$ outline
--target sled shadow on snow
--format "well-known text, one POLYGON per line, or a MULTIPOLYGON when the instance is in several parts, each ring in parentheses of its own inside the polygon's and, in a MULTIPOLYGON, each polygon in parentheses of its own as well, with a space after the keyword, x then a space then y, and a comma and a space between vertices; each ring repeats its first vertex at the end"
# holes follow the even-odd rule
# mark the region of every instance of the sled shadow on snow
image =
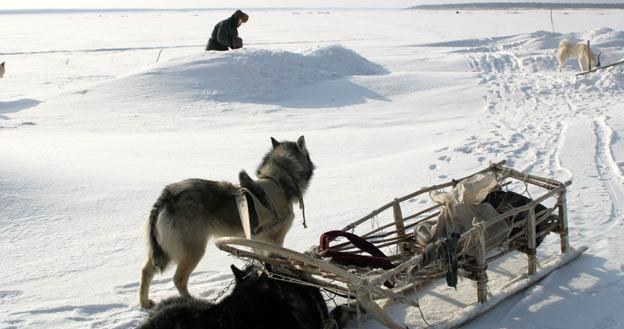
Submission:
MULTIPOLYGON (((504 323, 510 328, 523 328, 528 325, 526 321, 548 327, 559 327, 562 323, 558 316, 568 309, 570 303, 579 305, 579 309, 583 309, 585 317, 581 318, 575 317, 574 327, 583 328, 600 328, 599 323, 604 321, 611 322, 616 321, 612 318, 605 318, 610 312, 603 310, 605 303, 613 302, 614 294, 620 296, 618 304, 624 301, 624 289, 622 272, 612 269, 607 269, 607 259, 590 254, 585 254, 576 261, 565 266, 549 275, 536 285, 525 292, 519 294, 500 304, 480 318, 470 323, 466 328, 474 328, 489 327, 493 323, 504 323), (618 292, 612 292, 615 288, 618 292), (605 299, 601 303, 600 299, 605 299)), ((618 324, 604 328, 616 328, 618 324)))
POLYGON ((41 102, 34 99, 25 98, 6 102, 0 100, 0 119, 9 119, 7 117, 2 114, 14 113, 34 107, 40 104, 41 102))

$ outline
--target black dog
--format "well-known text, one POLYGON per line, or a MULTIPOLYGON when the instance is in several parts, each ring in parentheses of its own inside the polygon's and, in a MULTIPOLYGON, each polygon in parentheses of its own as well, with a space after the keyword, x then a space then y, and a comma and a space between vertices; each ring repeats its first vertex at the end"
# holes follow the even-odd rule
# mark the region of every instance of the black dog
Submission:
POLYGON ((240 329, 248 328, 259 329, 323 329, 326 323, 334 323, 327 328, 338 328, 337 322, 331 319, 326 304, 318 288, 291 283, 279 280, 271 279, 265 274, 260 272, 257 267, 250 266, 241 271, 232 264, 231 268, 236 282, 232 293, 217 304, 213 304, 206 301, 185 297, 177 297, 168 299, 158 304, 153 312, 149 317, 138 329, 240 329))

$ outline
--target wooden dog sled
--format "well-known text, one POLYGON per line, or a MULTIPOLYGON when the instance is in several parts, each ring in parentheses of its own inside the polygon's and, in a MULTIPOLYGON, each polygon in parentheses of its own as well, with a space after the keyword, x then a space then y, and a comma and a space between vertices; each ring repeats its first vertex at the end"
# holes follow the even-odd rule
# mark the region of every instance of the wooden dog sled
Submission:
POLYGON ((498 189, 519 191, 528 196, 528 203, 517 207, 497 207, 499 214, 484 221, 476 222, 464 232, 431 241, 426 245, 419 245, 413 229, 426 222, 439 217, 445 210, 443 204, 425 205, 428 192, 450 189, 472 176, 422 189, 394 200, 327 237, 322 237, 321 244, 304 253, 250 239, 229 237, 218 239, 216 243, 219 248, 239 257, 271 265, 271 276, 303 284, 316 286, 344 297, 360 306, 366 313, 388 328, 405 329, 404 317, 411 327, 457 328, 476 318, 507 298, 533 285, 555 270, 579 257, 587 248, 575 249, 569 246, 566 197, 566 187, 571 184, 519 172, 507 167, 501 161, 475 174, 494 174, 498 189), (541 247, 538 260, 538 243, 551 232, 560 236, 560 252, 548 255, 541 247), (504 222, 510 229, 501 237, 493 236, 487 229, 504 222), (329 247, 327 243, 338 235, 347 236, 349 240, 329 247), (371 266, 363 266, 362 261, 368 261, 371 266))

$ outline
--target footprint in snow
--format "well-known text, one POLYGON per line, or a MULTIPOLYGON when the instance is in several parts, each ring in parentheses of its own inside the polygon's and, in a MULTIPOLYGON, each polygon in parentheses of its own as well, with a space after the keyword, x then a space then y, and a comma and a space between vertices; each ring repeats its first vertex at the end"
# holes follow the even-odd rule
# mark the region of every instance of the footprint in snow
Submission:
POLYGON ((444 155, 439 157, 438 156, 438 160, 443 161, 447 161, 445 162, 449 163, 453 160, 452 159, 450 156, 444 155))
POLYGON ((0 291, 0 301, 6 301, 11 300, 22 295, 23 293, 22 291, 18 290, 3 290, 5 291, 0 291))
POLYGON ((79 317, 90 316, 100 313, 107 312, 113 309, 124 308, 128 308, 128 305, 124 304, 116 303, 118 304, 102 304, 80 305, 70 305, 55 307, 34 309, 25 311, 17 312, 13 314, 44 314, 65 313, 69 312, 79 317))

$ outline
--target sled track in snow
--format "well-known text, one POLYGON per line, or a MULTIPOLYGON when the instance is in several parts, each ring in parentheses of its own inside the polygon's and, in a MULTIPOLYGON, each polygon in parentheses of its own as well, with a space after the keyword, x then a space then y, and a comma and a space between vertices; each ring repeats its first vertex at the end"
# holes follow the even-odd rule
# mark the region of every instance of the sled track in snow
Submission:
MULTIPOLYGON (((452 150, 479 156, 480 160, 490 156, 492 161, 506 159, 510 165, 526 171, 552 176, 563 180, 575 178, 572 173, 578 174, 578 168, 565 168, 561 159, 567 136, 578 132, 569 130, 568 122, 581 120, 583 126, 593 127, 593 136, 587 136, 595 140, 593 156, 586 159, 598 174, 589 184, 610 200, 598 204, 610 218, 602 220, 612 227, 624 219, 623 211, 617 207, 624 202, 624 178, 611 150, 614 134, 607 121, 608 112, 612 105, 624 100, 619 91, 623 88, 617 77, 608 81, 604 74, 578 78, 569 69, 561 73, 556 71, 555 48, 526 51, 523 47, 531 42, 504 38, 489 38, 479 44, 478 48, 472 47, 474 42, 458 43, 453 53, 466 53, 469 67, 476 72, 487 91, 485 118, 479 121, 486 129, 478 136, 472 136, 452 150)), ((577 195, 570 204, 583 212, 596 207, 591 201, 577 195)), ((593 218, 589 213, 575 220, 579 225, 587 226, 593 218)), ((567 162, 567 166, 577 164, 567 162)))
POLYGON ((594 132, 597 140, 595 153, 596 167, 600 176, 601 181, 603 182, 611 200, 611 216, 601 224, 608 224, 610 228, 618 224, 624 217, 624 212, 616 206, 624 201, 624 180, 611 151, 611 137, 613 133, 603 116, 594 119, 594 132))

